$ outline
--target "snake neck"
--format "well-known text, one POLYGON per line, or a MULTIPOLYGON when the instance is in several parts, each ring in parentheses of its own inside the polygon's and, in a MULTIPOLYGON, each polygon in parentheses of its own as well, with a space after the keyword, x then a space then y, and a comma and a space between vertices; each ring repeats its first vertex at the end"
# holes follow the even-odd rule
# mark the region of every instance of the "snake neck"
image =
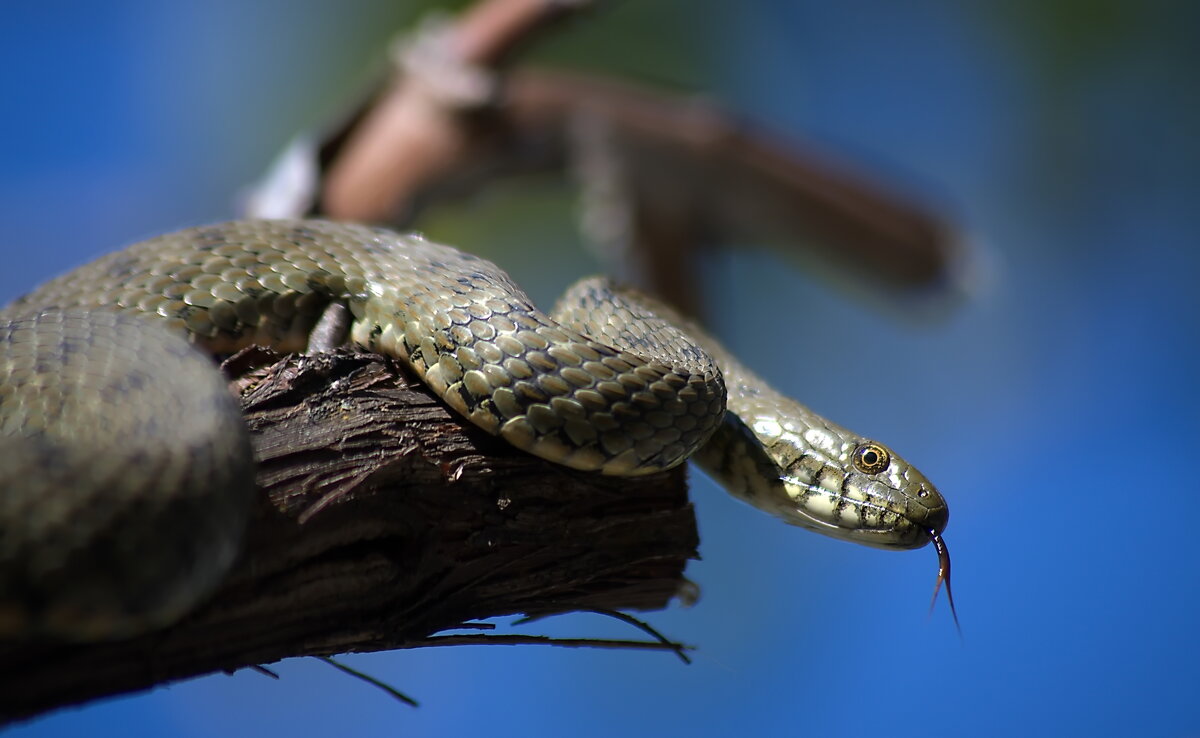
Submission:
MULTIPOLYGON (((840 539, 882 548, 917 548, 928 543, 927 529, 944 527, 944 521, 931 523, 931 513, 911 495, 908 488, 927 484, 909 479, 920 474, 897 457, 886 474, 864 475, 853 468, 850 455, 866 439, 829 421, 773 389, 722 351, 723 371, 730 390, 726 416, 708 443, 693 457, 699 466, 732 495, 791 524, 840 539)), ((928 484, 929 503, 936 506, 941 498, 928 484)))
MULTIPOLYGON (((753 410, 735 402, 729 407, 723 420, 708 442, 693 458, 697 465, 732 495, 793 525, 823 532, 829 527, 810 513, 809 508, 816 502, 814 493, 819 476, 831 478, 841 471, 817 456, 804 443, 797 443, 798 434, 787 432, 776 417, 755 417, 753 410)), ((830 499, 823 507, 830 508, 836 506, 836 501, 830 499)))

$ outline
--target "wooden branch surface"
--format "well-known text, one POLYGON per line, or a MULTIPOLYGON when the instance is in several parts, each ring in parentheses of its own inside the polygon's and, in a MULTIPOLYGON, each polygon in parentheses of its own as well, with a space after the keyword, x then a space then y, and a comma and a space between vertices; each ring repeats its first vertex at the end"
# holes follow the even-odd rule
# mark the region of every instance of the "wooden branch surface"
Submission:
POLYGON ((360 652, 433 645, 430 635, 473 621, 515 613, 538 615, 584 609, 651 609, 664 607, 683 584, 683 568, 696 554, 698 539, 683 469, 636 479, 617 479, 575 472, 532 457, 462 422, 418 383, 409 381, 385 357, 344 351, 310 357, 289 357, 236 379, 260 461, 260 498, 242 556, 224 587, 205 605, 170 629, 119 642, 68 645, 45 642, 0 644, 0 721, 12 721, 58 707, 219 671, 229 671, 297 656, 360 652))

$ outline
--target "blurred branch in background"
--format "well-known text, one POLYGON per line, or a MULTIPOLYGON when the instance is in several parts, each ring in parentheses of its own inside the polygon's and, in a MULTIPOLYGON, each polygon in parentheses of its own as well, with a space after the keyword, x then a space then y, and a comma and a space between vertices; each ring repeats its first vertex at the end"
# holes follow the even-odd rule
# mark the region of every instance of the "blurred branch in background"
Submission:
POLYGON ((431 23, 396 44, 394 77, 340 129, 319 144, 303 143, 284 161, 308 160, 290 179, 270 178, 249 207, 249 214, 280 217, 306 215, 408 226, 429 203, 468 196, 504 176, 539 171, 574 175, 583 193, 582 227, 616 275, 660 295, 691 314, 703 313, 694 275, 706 249, 748 242, 768 242, 781 252, 835 266, 851 281, 901 290, 954 287, 961 256, 955 229, 931 210, 791 140, 755 129, 707 100, 672 95, 589 74, 507 68, 530 35, 567 16, 565 8, 591 4, 494 0, 481 3, 454 22, 431 23), (304 195, 266 208, 273 188, 298 190, 304 195))

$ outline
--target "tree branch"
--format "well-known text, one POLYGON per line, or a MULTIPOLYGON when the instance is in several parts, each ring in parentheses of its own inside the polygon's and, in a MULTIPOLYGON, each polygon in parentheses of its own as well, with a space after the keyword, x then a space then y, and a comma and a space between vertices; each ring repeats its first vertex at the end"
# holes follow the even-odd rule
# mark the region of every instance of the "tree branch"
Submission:
POLYGON ((0 643, 0 719, 10 721, 58 707, 218 671, 229 671, 290 657, 405 648, 442 643, 430 636, 472 621, 517 613, 540 615, 583 609, 652 609, 664 607, 681 587, 686 560, 695 558, 698 539, 683 469, 638 479, 618 479, 578 473, 529 456, 459 420, 419 384, 406 379, 389 359, 345 351, 309 357, 289 357, 235 379, 256 444, 261 494, 242 557, 222 589, 204 606, 171 628, 124 641, 98 644, 0 643))

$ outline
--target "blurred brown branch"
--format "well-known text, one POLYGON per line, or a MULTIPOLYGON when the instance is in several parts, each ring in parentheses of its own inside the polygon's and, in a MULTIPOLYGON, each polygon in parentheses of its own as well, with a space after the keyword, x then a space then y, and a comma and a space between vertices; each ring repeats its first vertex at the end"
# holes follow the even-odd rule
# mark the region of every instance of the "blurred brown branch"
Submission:
POLYGON ((426 24, 422 29, 400 40, 393 54, 398 73, 364 109, 355 114, 352 124, 337 136, 336 150, 323 152, 328 165, 319 196, 320 212, 338 219, 375 222, 386 221, 407 210, 415 194, 452 171, 469 165, 478 133, 471 124, 471 116, 494 102, 499 67, 533 36, 555 22, 592 3, 560 0, 492 0, 476 4, 450 23, 426 24))
POLYGON ((698 312, 700 298, 693 292, 694 270, 707 248, 749 241, 766 242, 787 254, 814 254, 861 282, 904 288, 947 286, 960 259, 957 232, 932 210, 796 142, 751 126, 707 100, 676 96, 592 75, 503 67, 534 31, 565 15, 557 4, 499 0, 482 4, 453 23, 422 30, 403 43, 396 76, 321 149, 317 202, 308 212, 338 219, 408 224, 426 203, 477 191, 506 174, 535 171, 574 172, 584 189, 585 221, 614 257, 625 260, 628 276, 689 312, 698 312))

